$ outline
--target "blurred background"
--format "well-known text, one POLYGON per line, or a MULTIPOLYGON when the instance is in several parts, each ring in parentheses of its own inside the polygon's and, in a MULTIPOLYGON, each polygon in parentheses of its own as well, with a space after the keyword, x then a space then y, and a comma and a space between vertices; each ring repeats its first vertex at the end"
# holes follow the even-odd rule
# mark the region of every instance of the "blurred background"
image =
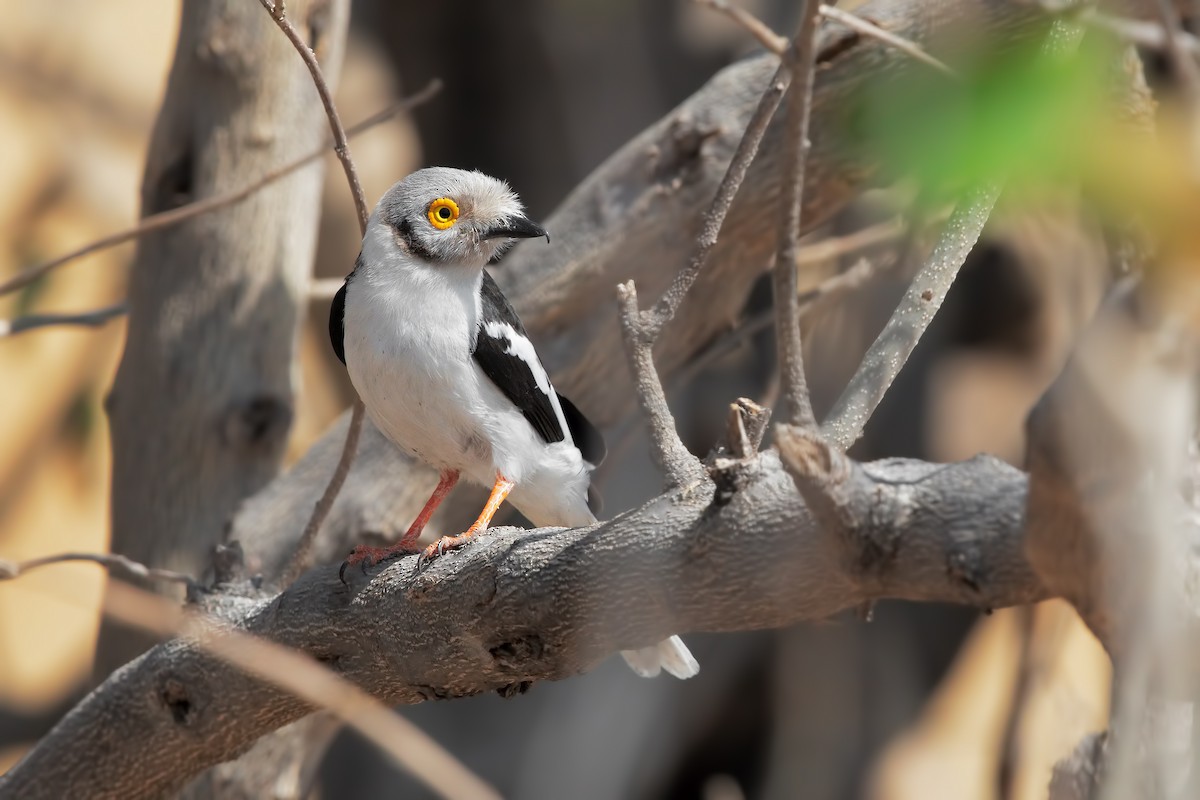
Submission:
MULTIPOLYGON (((680 798, 946 799, 1045 797, 1050 767, 1087 733, 1104 728, 1108 714, 1109 661, 1069 607, 1055 602, 980 616, 967 609, 882 602, 869 624, 852 614, 790 631, 686 638, 704 668, 693 681, 640 681, 614 659, 593 673, 509 700, 481 697, 402 710, 508 797, 680 798)), ((354 0, 351 37, 337 100, 344 119, 356 122, 437 76, 447 87, 430 105, 359 137, 352 146, 370 203, 403 174, 427 163, 476 168, 509 180, 536 218, 544 217, 605 157, 755 45, 740 28, 686 0, 520 0, 458 4, 354 0)), ((0 279, 135 222, 144 155, 175 45, 179 3, 160 0, 62 0, 53 4, 0 0, 0 279)), ((1024 414, 1052 378, 1110 278, 1108 261, 1067 204, 1058 212, 1001 213, 970 259, 944 308, 854 451, 860 460, 897 455, 951 461, 986 451, 1020 464, 1024 414)), ((108 540, 109 443, 103 403, 121 353, 124 324, 119 318, 97 329, 49 328, 0 339, 0 559, 19 560, 62 551, 104 551, 108 540)), ((76 700, 88 680, 103 577, 95 568, 67 564, 0 585, 0 771, 6 768, 76 700)), ((742 339, 668 387, 685 438, 695 452, 705 452, 721 434, 727 402, 740 395, 771 400, 773 359, 769 330, 742 339)), ((823 307, 808 323, 809 364, 818 414, 832 403, 904 289, 907 276, 900 268, 823 307)), ((35 312, 85 311, 122 300, 131 244, 78 260, 13 296, 0 298, 0 320, 35 312)), ((288 452, 297 458, 350 402, 349 385, 326 340, 327 301, 313 301, 301 348, 302 393, 288 452)), ((345 734, 330 748, 321 783, 329 797, 422 797, 425 790, 389 768, 368 746, 345 734)), ((328 170, 316 275, 341 278, 352 266, 358 239, 351 201, 338 171, 328 170)), ((656 495, 659 481, 637 436, 600 475, 609 515, 656 495)), ((878 220, 897 205, 891 193, 864 196, 810 239, 848 234, 878 220)), ((802 281, 810 286, 863 258, 894 258, 894 237, 862 253, 814 261, 802 281)), ((743 4, 781 32, 794 27, 796 4, 780 0, 743 0, 743 4)), ((769 307, 769 290, 752 297, 747 319, 769 307)))

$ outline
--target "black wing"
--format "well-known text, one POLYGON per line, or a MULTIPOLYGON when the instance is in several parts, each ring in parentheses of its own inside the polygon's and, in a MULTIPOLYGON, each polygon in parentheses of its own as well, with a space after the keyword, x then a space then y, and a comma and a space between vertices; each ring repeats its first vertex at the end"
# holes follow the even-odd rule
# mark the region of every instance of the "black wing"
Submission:
POLYGON ((583 456, 584 460, 594 467, 599 466, 604 460, 606 456, 606 445, 600 432, 569 399, 561 394, 556 394, 574 443, 583 456))
POLYGON ((484 270, 481 291, 481 317, 472 355, 485 374, 520 411, 546 443, 562 442, 566 437, 563 424, 555 410, 549 394, 540 387, 539 382, 550 388, 549 378, 529 343, 523 325, 492 277, 484 270))
POLYGON ((350 280, 355 273, 361 260, 361 252, 355 263, 355 269, 348 275, 344 284, 336 293, 332 303, 329 322, 329 332, 332 346, 335 353, 341 362, 345 365, 344 336, 344 322, 346 291, 350 280))

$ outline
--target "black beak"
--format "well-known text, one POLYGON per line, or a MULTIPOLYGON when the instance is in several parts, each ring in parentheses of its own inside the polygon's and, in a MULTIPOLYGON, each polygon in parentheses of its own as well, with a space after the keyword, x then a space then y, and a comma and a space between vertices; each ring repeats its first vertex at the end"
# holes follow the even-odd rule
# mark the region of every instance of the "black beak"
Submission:
POLYGON ((518 216, 506 220, 485 230, 481 238, 485 239, 504 238, 528 238, 545 237, 549 243, 549 234, 540 226, 523 216, 518 216))

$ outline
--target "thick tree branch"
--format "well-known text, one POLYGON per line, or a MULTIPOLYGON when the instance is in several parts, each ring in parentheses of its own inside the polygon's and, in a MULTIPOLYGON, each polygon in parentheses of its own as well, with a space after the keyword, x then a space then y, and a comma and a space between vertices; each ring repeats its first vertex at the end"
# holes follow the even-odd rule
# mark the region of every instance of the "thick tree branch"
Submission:
MULTIPOLYGON (((392 562, 355 587, 342 586, 334 566, 315 569, 268 602, 245 602, 229 610, 235 627, 304 651, 387 703, 411 703, 496 690, 508 693, 540 680, 560 679, 584 672, 617 650, 651 644, 674 631, 731 631, 774 627, 823 618, 871 599, 886 597, 966 603, 983 609, 1032 602, 1047 595, 1020 554, 1020 531, 1026 482, 1021 472, 987 456, 948 466, 896 459, 851 467, 846 498, 871 523, 843 533, 820 524, 806 511, 791 477, 772 452, 749 464, 747 480, 722 506, 713 505, 711 483, 669 495, 605 524, 586 529, 496 530, 466 549, 417 572, 415 557, 392 562)), ((177 787, 201 769, 242 752, 259 736, 308 713, 312 708, 181 641, 161 645, 119 672, 75 710, 0 782, 0 793, 24 798, 95 797, 124 788, 136 770, 139 786, 125 797, 154 797, 177 787), (190 712, 179 719, 162 694, 168 684, 188 698, 190 712)))

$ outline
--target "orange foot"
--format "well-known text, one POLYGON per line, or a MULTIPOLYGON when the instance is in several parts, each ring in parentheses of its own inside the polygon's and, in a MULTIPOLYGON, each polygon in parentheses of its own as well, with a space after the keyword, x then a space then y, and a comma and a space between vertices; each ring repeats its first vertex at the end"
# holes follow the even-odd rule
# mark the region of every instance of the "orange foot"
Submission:
POLYGON ((423 567, 434 559, 448 552, 462 547, 467 543, 480 531, 473 527, 466 532, 457 536, 444 536, 425 548, 418 561, 418 566, 423 567))
POLYGON ((496 480, 488 500, 478 519, 467 531, 460 535, 443 537, 426 548, 418 561, 418 568, 422 567, 446 552, 463 546, 480 532, 486 530, 496 512, 516 484, 498 473, 496 480))
POLYGON ((356 565, 360 567, 364 574, 367 568, 395 556, 411 554, 421 550, 415 543, 415 538, 411 540, 406 536, 396 544, 386 547, 376 547, 365 545, 358 545, 341 565, 339 572, 339 579, 345 584, 344 574, 347 568, 356 565))

